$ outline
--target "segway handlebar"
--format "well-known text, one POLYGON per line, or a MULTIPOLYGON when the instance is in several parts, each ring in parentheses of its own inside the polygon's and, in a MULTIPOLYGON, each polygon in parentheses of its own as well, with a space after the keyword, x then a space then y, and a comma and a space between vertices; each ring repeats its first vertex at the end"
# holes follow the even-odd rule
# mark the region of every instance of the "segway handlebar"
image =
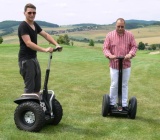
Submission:
POLYGON ((117 59, 124 59, 126 57, 122 56, 118 56, 118 57, 115 58, 117 59))
MULTIPOLYGON (((52 57, 52 53, 50 53, 48 62, 48 66, 47 68, 49 71, 51 62, 52 57)), ((53 52, 60 51, 58 52, 62 51, 62 48, 64 47, 58 46, 60 47, 53 48, 53 52)))
POLYGON ((62 48, 64 47, 56 47, 58 48, 53 48, 53 52, 60 51, 58 52, 62 51, 62 48))

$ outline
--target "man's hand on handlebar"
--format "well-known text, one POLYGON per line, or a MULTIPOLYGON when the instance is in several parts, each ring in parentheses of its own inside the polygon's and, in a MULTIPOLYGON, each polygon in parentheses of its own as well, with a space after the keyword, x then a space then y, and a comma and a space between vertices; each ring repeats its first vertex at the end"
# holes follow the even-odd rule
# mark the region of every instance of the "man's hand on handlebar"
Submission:
POLYGON ((49 48, 45 48, 45 52, 49 52, 52 53, 53 52, 53 48, 51 47, 47 47, 49 48))
POLYGON ((132 55, 131 54, 127 54, 124 59, 131 59, 132 57, 132 55))
POLYGON ((58 45, 57 44, 56 48, 51 47, 45 48, 45 52, 50 52, 50 53, 58 51, 60 51, 58 52, 62 51, 62 47, 58 45))
POLYGON ((53 51, 56 50, 60 51, 58 52, 62 51, 62 48, 64 48, 59 45, 58 44, 54 50, 53 48, 53 51))
POLYGON ((113 60, 117 58, 116 57, 115 55, 111 55, 110 54, 109 59, 113 60))
POLYGON ((113 60, 118 59, 131 59, 132 57, 132 55, 130 54, 125 55, 127 56, 118 56, 118 57, 114 55, 110 55, 109 58, 109 59, 113 60))

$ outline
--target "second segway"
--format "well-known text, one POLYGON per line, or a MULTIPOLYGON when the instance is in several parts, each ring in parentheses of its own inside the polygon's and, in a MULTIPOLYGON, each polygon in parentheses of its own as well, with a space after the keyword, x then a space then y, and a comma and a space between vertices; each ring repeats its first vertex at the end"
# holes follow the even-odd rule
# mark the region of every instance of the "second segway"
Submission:
POLYGON ((117 58, 119 61, 119 68, 118 85, 118 100, 117 104, 115 104, 113 108, 111 108, 110 103, 110 98, 109 94, 105 94, 103 95, 102 108, 102 116, 105 117, 108 115, 112 115, 127 116, 132 119, 135 119, 136 115, 137 107, 137 101, 136 97, 131 97, 129 101, 128 108, 127 110, 124 110, 122 106, 122 83, 123 67, 123 63, 124 57, 117 57, 117 58))

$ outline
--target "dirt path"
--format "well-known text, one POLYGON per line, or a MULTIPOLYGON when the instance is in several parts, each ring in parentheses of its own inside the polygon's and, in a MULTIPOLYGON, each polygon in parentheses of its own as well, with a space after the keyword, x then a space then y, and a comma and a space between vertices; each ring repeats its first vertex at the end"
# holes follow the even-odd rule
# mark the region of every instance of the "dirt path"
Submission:
POLYGON ((160 54, 160 51, 155 51, 157 52, 151 52, 148 54, 160 54))

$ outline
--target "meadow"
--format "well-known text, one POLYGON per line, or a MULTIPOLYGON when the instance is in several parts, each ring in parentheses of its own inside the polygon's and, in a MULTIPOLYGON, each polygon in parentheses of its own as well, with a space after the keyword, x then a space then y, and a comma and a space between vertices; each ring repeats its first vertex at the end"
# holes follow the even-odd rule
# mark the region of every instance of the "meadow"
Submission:
MULTIPOLYGON (((14 111, 17 106, 13 101, 23 93, 23 88, 24 86, 22 78, 20 75, 17 61, 17 57, 19 46, 13 43, 14 37, 10 36, 10 43, 6 44, 0 44, 0 78, 1 76, 0 85, 0 109, 1 107, 0 116, 0 140, 26 140, 30 139, 35 140, 82 140, 128 140, 158 140, 160 137, 160 110, 159 112, 160 104, 159 102, 160 98, 160 90, 159 86, 160 80, 160 76, 159 72, 160 68, 160 54, 151 55, 148 51, 138 51, 136 57, 132 61, 132 70, 129 85, 129 98, 135 95, 138 101, 137 115, 135 120, 122 117, 102 117, 101 113, 102 103, 102 95, 109 92, 110 81, 108 61, 103 55, 101 47, 87 47, 67 46, 63 45, 63 51, 59 53, 53 53, 53 57, 52 62, 48 88, 54 90, 56 95, 56 99, 62 104, 64 114, 61 121, 57 126, 47 125, 38 133, 27 132, 18 130, 14 123, 14 111)), ((42 71, 42 87, 49 54, 45 53, 38 53, 38 57, 42 71)), ((44 48, 48 46, 43 43, 44 48)))

